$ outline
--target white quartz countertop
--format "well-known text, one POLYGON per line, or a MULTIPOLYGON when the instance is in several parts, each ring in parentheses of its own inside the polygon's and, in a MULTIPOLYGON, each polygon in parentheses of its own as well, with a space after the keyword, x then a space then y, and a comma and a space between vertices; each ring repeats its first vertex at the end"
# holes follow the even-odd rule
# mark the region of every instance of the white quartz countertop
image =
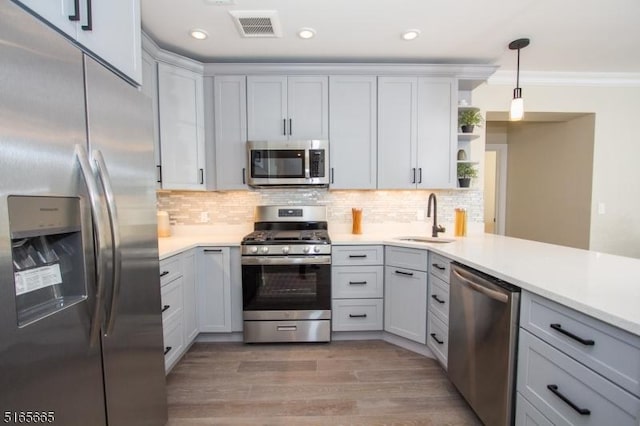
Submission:
MULTIPOLYGON (((382 232, 378 234, 353 235, 349 234, 331 234, 332 245, 343 245, 382 244, 412 248, 427 249, 513 284, 523 289, 547 298, 640 336, 640 259, 636 259, 507 237, 485 234, 481 234, 458 238, 453 243, 422 243, 397 240, 406 233, 382 232)), ((244 234, 214 235, 199 235, 159 238, 159 252, 162 259, 194 247, 211 245, 238 246, 244 234)))

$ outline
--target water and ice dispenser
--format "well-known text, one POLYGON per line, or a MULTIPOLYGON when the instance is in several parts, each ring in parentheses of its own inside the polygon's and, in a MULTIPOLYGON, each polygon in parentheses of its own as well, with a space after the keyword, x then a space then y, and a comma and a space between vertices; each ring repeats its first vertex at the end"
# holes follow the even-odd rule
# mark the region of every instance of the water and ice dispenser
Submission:
POLYGON ((18 326, 25 326, 83 300, 87 297, 85 262, 83 246, 80 198, 74 197, 8 196, 8 209, 18 326))

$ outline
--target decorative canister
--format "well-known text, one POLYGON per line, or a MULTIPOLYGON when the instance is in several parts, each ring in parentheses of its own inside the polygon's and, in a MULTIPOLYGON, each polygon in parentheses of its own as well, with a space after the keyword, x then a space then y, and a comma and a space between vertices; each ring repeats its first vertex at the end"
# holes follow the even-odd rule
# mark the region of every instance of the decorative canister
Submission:
POLYGON ((466 209, 462 208, 455 208, 455 217, 454 236, 467 236, 467 214, 466 209))
POLYGON ((167 237, 171 236, 170 224, 168 212, 164 211, 157 211, 157 229, 158 237, 167 237))
POLYGON ((352 233, 355 234, 362 234, 362 209, 360 208, 352 208, 352 233))

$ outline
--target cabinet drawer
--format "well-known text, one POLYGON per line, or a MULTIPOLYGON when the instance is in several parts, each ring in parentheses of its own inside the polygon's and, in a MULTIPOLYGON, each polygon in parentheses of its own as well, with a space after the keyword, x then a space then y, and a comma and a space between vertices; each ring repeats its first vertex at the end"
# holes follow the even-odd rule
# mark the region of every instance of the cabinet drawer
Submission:
POLYGON ((518 392, 555 425, 596 425, 637 426, 640 419, 640 400, 528 332, 521 329, 519 344, 519 361, 517 381, 518 392))
POLYGON ((164 324, 182 315, 183 303, 183 285, 182 279, 179 278, 162 287, 161 290, 162 316, 164 324))
POLYGON ((386 247, 385 258, 385 264, 388 265, 416 270, 426 272, 428 269, 428 252, 425 250, 401 248, 399 247, 386 247))
POLYGON ((429 306, 429 311, 440 318, 444 323, 448 325, 449 311, 449 285, 433 275, 430 275, 429 296, 428 300, 429 306))
POLYGON ((640 397, 640 337, 631 334, 549 300, 527 292, 522 292, 521 326, 543 340, 636 395, 640 397))
POLYGON ((450 264, 451 260, 447 258, 437 254, 430 252, 429 254, 430 258, 429 267, 429 271, 432 275, 436 276, 446 283, 449 283, 450 268, 450 264))
POLYGON ((554 426, 543 414, 532 405, 518 392, 516 399, 516 425, 521 426, 554 426))
POLYGON ((159 270, 161 283, 161 286, 163 286, 174 280, 176 278, 182 275, 180 256, 175 256, 170 258, 160 261, 160 266, 159 270))
POLYGON ((168 373, 182 353, 183 347, 183 325, 181 321, 177 320, 173 321, 169 321, 166 328, 164 330, 164 341, 165 363, 165 372, 168 373))
POLYGON ((448 326, 432 313, 429 313, 428 317, 427 332, 427 346, 429 347, 445 369, 447 369, 448 357, 448 326))
POLYGON ((337 299, 354 298, 374 298, 383 297, 383 284, 384 278, 383 274, 384 266, 332 266, 332 297, 337 299))
POLYGON ((332 305, 332 331, 362 331, 383 330, 383 299, 344 299, 342 300, 333 300, 332 305))
POLYGON ((332 246, 332 265, 336 266, 355 265, 383 265, 383 250, 382 246, 332 246))

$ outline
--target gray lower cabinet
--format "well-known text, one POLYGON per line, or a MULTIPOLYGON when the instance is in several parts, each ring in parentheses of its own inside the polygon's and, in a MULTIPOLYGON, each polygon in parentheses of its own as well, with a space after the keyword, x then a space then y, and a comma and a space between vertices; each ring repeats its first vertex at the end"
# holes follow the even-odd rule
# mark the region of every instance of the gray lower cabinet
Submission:
POLYGON ((526 400, 522 395, 518 393, 516 399, 516 426, 554 426, 544 415, 526 400))
POLYGON ((448 361, 448 338, 449 316, 449 273, 451 260, 435 253, 429 252, 429 283, 428 300, 427 345, 431 350, 444 368, 447 369, 448 361))
POLYGON ((196 272, 196 254, 195 250, 190 250, 185 252, 181 255, 181 259, 183 276, 183 315, 185 344, 186 348, 194 341, 198 334, 199 330, 198 324, 197 303, 196 272))
POLYGON ((204 247, 198 249, 197 268, 198 273, 197 288, 197 295, 198 323, 200 332, 231 332, 231 296, 230 263, 230 247, 204 247))
POLYGON ((385 247, 385 289, 384 293, 385 309, 384 330, 389 332, 423 344, 426 343, 427 315, 427 266, 428 252, 424 250, 411 249, 396 247, 385 247))
POLYGON ((640 337, 630 334, 583 314, 536 295, 522 291, 518 358, 517 397, 519 401, 516 414, 519 424, 530 419, 538 419, 536 424, 575 425, 622 425, 637 426, 640 421, 640 392, 637 385, 640 378, 640 337), (541 414, 549 423, 539 419, 541 414))
POLYGON ((160 262, 161 297, 165 362, 165 370, 167 374, 177 362, 184 351, 185 341, 183 323, 183 275, 182 270, 181 255, 177 255, 160 262))
POLYGON ((332 331, 377 331, 383 329, 383 299, 384 293, 383 280, 383 246, 333 246, 332 251, 332 331))

